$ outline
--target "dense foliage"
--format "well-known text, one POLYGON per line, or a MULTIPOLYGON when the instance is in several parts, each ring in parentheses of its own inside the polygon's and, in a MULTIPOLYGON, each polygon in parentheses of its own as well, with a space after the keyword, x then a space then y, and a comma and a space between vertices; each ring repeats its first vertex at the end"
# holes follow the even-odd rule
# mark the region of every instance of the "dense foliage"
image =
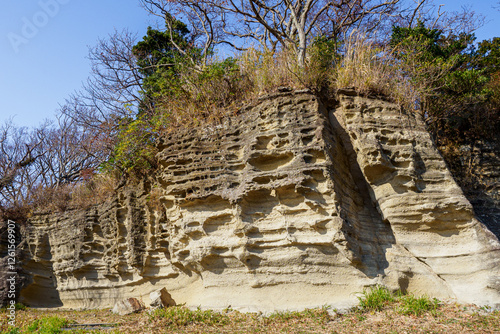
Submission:
POLYGON ((136 58, 136 62, 140 73, 144 76, 142 89, 143 99, 143 103, 140 107, 141 111, 150 113, 154 112, 155 104, 155 100, 164 97, 177 97, 183 93, 182 90, 183 83, 179 74, 182 68, 188 60, 174 45, 190 53, 196 53, 196 49, 191 47, 188 40, 189 36, 189 30, 185 24, 168 16, 168 18, 171 22, 172 30, 160 31, 148 27, 146 36, 133 47, 132 51, 136 58))
POLYGON ((404 62, 414 62, 413 72, 409 74, 415 82, 425 82, 429 87, 427 94, 422 96, 421 107, 431 130, 440 144, 467 142, 482 139, 493 139, 494 135, 500 132, 500 122, 498 109, 493 102, 500 98, 500 92, 495 81, 499 73, 499 38, 482 41, 478 46, 474 45, 475 37, 471 34, 461 34, 444 36, 442 30, 425 27, 421 21, 415 28, 394 27, 390 44, 395 48, 397 58, 404 62), (443 71, 440 76, 429 77, 427 69, 433 66, 443 71))

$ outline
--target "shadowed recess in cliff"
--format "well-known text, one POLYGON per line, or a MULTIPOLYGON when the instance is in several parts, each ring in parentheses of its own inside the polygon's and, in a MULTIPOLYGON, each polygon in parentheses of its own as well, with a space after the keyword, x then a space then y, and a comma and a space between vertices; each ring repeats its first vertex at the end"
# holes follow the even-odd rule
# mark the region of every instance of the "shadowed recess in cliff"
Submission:
MULTIPOLYGON (((64 307, 112 307, 117 300, 130 297, 141 298, 147 303, 151 291, 165 287, 177 303, 204 307, 270 311, 324 306, 349 307, 357 302, 355 293, 367 286, 382 284, 393 290, 401 289, 441 298, 456 298, 460 301, 498 305, 500 243, 474 217, 471 207, 447 170, 421 120, 413 117, 411 132, 397 105, 352 94, 339 93, 335 106, 324 106, 314 94, 306 91, 276 93, 260 98, 220 124, 179 130, 162 139, 158 154, 159 168, 150 180, 120 188, 115 199, 89 209, 57 214, 34 215, 28 243, 46 257, 33 257, 32 262, 55 277, 56 288, 64 307)), ((23 296, 28 302, 40 287, 33 284, 23 296)))

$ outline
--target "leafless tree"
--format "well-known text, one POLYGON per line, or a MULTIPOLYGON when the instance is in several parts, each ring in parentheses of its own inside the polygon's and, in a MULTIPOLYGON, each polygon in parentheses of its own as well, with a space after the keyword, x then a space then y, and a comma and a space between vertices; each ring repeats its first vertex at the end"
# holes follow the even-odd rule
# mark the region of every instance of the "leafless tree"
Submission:
POLYGON ((88 57, 91 62, 92 69, 89 78, 82 89, 71 96, 66 102, 61 111, 65 114, 76 120, 79 125, 102 131, 108 131, 108 136, 112 138, 120 121, 130 117, 137 112, 139 104, 145 112, 152 110, 153 105, 144 105, 146 101, 141 94, 143 78, 136 63, 136 59, 131 49, 136 43, 136 37, 128 31, 120 32, 116 31, 106 39, 100 39, 95 47, 90 48, 88 57))
POLYGON ((252 40, 274 51, 278 46, 285 47, 293 46, 296 50, 299 63, 304 64, 307 48, 313 37, 319 34, 334 38, 352 28, 363 26, 369 30, 377 27, 383 17, 390 15, 394 15, 398 5, 403 0, 338 0, 334 1, 320 0, 273 0, 269 1, 251 0, 141 0, 142 6, 152 14, 165 17, 169 15, 179 16, 183 19, 188 21, 194 35, 198 37, 205 54, 219 44, 227 44, 237 49, 246 49, 252 40))
POLYGON ((82 179, 82 172, 96 169, 106 158, 107 152, 103 147, 103 143, 99 133, 90 128, 81 127, 71 118, 61 114, 55 122, 47 122, 36 128, 30 129, 23 127, 17 127, 10 122, 3 125, 0 129, 0 209, 25 205, 29 203, 36 190, 40 188, 47 188, 56 189, 65 184, 76 183, 82 179))
POLYGON ((25 127, 16 127, 11 120, 0 127, 0 203, 6 201, 12 203, 20 203, 25 199, 26 191, 23 187, 27 182, 25 170, 31 167, 44 153, 41 147, 45 138, 43 131, 30 131, 25 127))
POLYGON ((404 9, 400 9, 399 13, 390 20, 390 24, 405 27, 412 27, 416 26, 418 22, 423 22, 425 26, 431 29, 439 29, 446 35, 452 34, 457 35, 462 33, 466 34, 470 34, 483 25, 485 20, 484 16, 475 12, 471 6, 464 6, 460 11, 447 11, 444 4, 435 5, 432 0, 412 0, 413 4, 405 7, 404 9))
POLYGON ((61 115, 52 127, 46 130, 46 139, 43 146, 45 153, 40 157, 38 163, 33 167, 36 167, 42 184, 47 187, 58 187, 64 184, 73 183, 80 180, 82 171, 97 168, 107 157, 106 145, 101 138, 100 133, 91 128, 80 127, 72 118, 61 115))

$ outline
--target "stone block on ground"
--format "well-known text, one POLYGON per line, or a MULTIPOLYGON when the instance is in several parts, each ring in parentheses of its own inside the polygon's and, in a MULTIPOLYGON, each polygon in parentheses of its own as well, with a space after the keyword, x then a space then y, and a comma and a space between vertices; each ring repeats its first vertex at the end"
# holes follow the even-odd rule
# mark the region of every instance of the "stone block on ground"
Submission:
POLYGON ((144 309, 144 305, 138 299, 134 298, 128 298, 117 302, 112 310, 113 313, 120 315, 126 315, 139 312, 143 310, 144 309))
POLYGON ((151 301, 150 306, 156 308, 160 308, 174 306, 176 305, 176 303, 168 292, 164 287, 160 290, 154 291, 150 293, 150 299, 151 301))

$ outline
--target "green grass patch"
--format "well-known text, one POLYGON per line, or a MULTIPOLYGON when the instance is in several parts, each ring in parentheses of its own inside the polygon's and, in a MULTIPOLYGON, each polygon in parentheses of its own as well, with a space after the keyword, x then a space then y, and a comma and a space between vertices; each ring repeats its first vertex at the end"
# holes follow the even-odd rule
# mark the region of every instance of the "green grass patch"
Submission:
POLYGON ((422 296, 416 296, 412 294, 392 293, 386 288, 381 286, 366 288, 358 297, 359 303, 358 310, 363 311, 380 311, 385 307, 390 306, 395 309, 399 313, 405 315, 410 315, 419 316, 429 311, 433 316, 437 316, 437 311, 441 302, 435 298, 432 299, 426 295, 422 296))
POLYGON ((321 308, 310 309, 306 309, 303 311, 291 311, 277 312, 273 313, 266 317, 266 320, 271 321, 287 322, 292 320, 296 320, 311 319, 318 323, 326 323, 330 320, 330 316, 328 312, 328 307, 323 307, 321 308))
POLYGON ((62 328, 68 324, 68 320, 55 316, 47 317, 36 320, 31 324, 27 328, 27 333, 49 334, 53 334, 62 333, 62 328))
POLYGON ((2 334, 18 334, 22 333, 20 329, 16 327, 14 327, 7 331, 3 331, 2 334))
POLYGON ((398 311, 402 314, 419 316, 427 312, 435 313, 439 305, 439 301, 435 298, 431 300, 428 296, 423 296, 417 297, 413 295, 404 295, 399 298, 402 303, 402 308, 398 311))
POLYGON ((387 288, 380 286, 372 287, 364 289, 360 296, 357 297, 359 301, 359 306, 362 311, 371 311, 369 310, 379 311, 387 305, 395 301, 395 298, 391 292, 387 288))

